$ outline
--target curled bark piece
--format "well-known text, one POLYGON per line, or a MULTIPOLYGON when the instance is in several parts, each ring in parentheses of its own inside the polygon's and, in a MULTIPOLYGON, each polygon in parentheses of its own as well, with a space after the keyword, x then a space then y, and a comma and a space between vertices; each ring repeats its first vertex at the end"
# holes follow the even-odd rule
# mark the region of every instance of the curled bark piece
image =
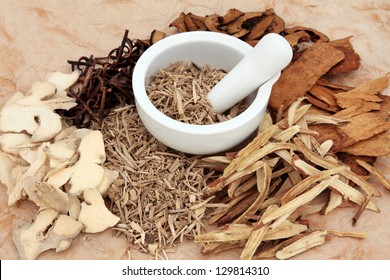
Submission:
POLYGON ((288 41, 292 48, 296 50, 298 45, 299 44, 303 42, 309 42, 311 38, 310 39, 310 35, 307 32, 303 31, 299 31, 297 32, 293 32, 295 33, 285 35, 284 38, 288 41))
POLYGON ((150 44, 152 45, 157 42, 166 37, 166 34, 163 32, 155 29, 155 30, 152 31, 150 39, 150 44))
POLYGON ((179 32, 186 32, 187 30, 187 28, 184 21, 185 15, 183 12, 181 13, 180 13, 179 17, 175 19, 172 23, 170 23, 169 27, 175 27, 177 28, 179 32))
POLYGON ((330 42, 331 46, 332 45, 344 53, 345 57, 342 61, 332 68, 327 74, 330 75, 335 75, 343 73, 346 73, 351 71, 356 70, 360 67, 360 57, 355 51, 352 46, 350 42, 350 37, 348 37, 343 39, 337 40, 330 42))
POLYGON ((259 17, 263 14, 260 12, 248 12, 246 13, 232 22, 226 26, 225 31, 229 34, 234 34, 240 31, 245 28, 242 26, 243 24, 246 20, 258 17, 259 17))
POLYGON ((280 33, 284 31, 285 29, 285 23, 283 19, 279 16, 275 14, 274 14, 273 18, 273 22, 271 24, 268 29, 269 32, 274 33, 280 33))
POLYGON ((290 34, 295 33, 300 31, 304 31, 310 35, 311 41, 315 42, 320 41, 325 42, 329 42, 329 40, 328 36, 327 36, 321 32, 315 29, 301 26, 296 26, 291 28, 287 28, 283 31, 287 34, 290 34))
POLYGON ((224 33, 224 31, 220 30, 220 24, 222 17, 217 14, 211 14, 213 15, 206 16, 204 22, 208 30, 215 32, 220 32, 224 33))
POLYGON ((268 15, 265 14, 259 18, 261 19, 251 28, 247 28, 252 30, 251 31, 246 37, 246 41, 247 39, 249 41, 258 39, 263 36, 272 23, 274 19, 273 14, 268 15))
POLYGON ((270 99, 270 105, 276 112, 281 106, 287 108, 296 100, 300 97, 303 97, 316 83, 318 79, 344 58, 344 54, 343 53, 327 43, 319 41, 307 49, 298 60, 294 62, 286 69, 284 71, 279 79, 273 87, 270 99), (285 93, 289 91, 289 95, 285 93))
POLYGON ((222 16, 221 23, 222 25, 226 25, 234 21, 244 14, 243 12, 237 9, 229 9, 223 17, 222 16))

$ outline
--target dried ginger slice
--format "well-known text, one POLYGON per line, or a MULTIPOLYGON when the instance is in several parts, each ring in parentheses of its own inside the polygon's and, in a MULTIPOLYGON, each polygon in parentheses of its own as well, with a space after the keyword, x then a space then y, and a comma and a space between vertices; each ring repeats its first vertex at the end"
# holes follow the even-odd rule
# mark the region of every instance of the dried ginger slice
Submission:
POLYGON ((330 69, 344 58, 344 53, 338 50, 330 44, 319 41, 308 48, 307 48, 301 56, 286 69, 283 72, 280 78, 274 85, 270 99, 270 105, 276 112, 281 106, 287 108, 296 100, 300 97, 303 97, 316 83, 318 79, 330 70, 330 69))

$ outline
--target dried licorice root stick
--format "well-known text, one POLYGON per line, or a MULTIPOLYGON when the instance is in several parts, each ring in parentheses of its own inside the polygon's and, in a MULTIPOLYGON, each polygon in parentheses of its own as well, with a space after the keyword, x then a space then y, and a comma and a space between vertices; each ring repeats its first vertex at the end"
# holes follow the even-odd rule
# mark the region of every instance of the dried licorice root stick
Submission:
POLYGON ((78 82, 70 89, 69 95, 76 98, 77 106, 67 111, 60 112, 62 116, 71 124, 80 127, 89 127, 93 121, 97 122, 101 124, 103 120, 109 113, 111 109, 120 104, 133 102, 132 77, 133 68, 141 55, 146 49, 149 46, 140 40, 132 40, 128 38, 128 31, 126 29, 120 46, 110 51, 106 57, 82 57, 76 61, 67 61, 71 65, 73 70, 79 69, 81 72, 78 82))

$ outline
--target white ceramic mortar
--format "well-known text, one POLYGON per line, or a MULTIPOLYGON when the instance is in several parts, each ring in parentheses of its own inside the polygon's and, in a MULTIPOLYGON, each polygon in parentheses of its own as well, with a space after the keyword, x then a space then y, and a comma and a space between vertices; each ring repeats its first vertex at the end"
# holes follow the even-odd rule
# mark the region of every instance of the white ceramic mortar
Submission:
POLYGON ((212 32, 196 31, 172 35, 156 43, 149 48, 145 52, 139 59, 134 69, 133 76, 133 88, 137 110, 144 125, 154 137, 169 147, 190 154, 212 154, 226 151, 240 143, 252 134, 259 124, 266 110, 272 87, 279 77, 280 73, 263 84, 258 90, 247 97, 247 102, 251 103, 247 109, 236 117, 224 122, 207 125, 196 125, 183 123, 166 116, 155 107, 148 97, 145 88, 159 71, 178 61, 191 61, 200 67, 209 65, 213 68, 220 68, 229 71, 240 62, 240 60, 252 50, 251 46, 237 38, 228 35, 212 32))

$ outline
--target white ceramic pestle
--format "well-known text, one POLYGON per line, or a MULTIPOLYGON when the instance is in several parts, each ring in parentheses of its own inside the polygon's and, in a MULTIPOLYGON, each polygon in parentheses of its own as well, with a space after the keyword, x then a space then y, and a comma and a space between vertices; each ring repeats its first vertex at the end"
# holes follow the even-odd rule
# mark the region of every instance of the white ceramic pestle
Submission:
POLYGON ((287 40, 280 35, 275 33, 269 33, 263 37, 251 51, 218 83, 214 86, 208 94, 207 98, 214 112, 218 113, 222 113, 247 96, 252 93, 268 80, 273 77, 283 69, 290 63, 293 54, 292 49, 287 40))

